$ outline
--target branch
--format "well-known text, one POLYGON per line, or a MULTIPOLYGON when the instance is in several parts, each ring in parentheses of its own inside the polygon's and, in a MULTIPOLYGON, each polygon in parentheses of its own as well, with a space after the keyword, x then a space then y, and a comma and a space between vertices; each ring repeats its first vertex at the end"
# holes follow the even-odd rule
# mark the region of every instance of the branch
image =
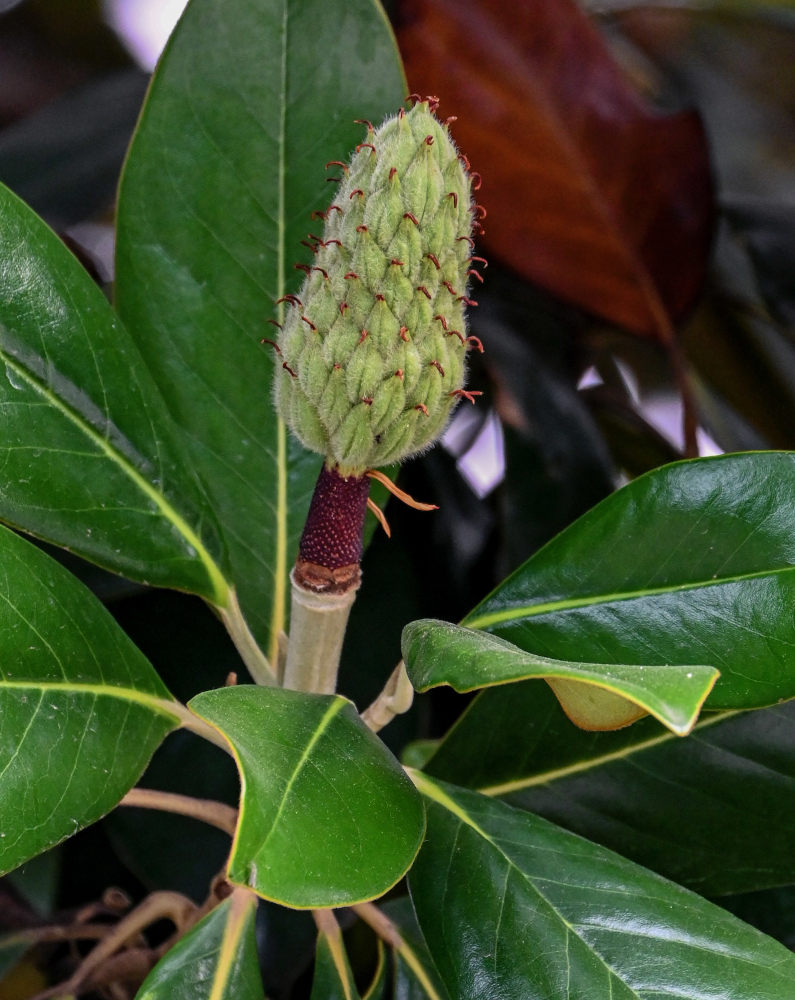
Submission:
POLYGON ((374 930, 377 935, 391 947, 401 951, 405 944, 396 925, 380 910, 372 903, 361 903, 350 907, 358 916, 374 930))
POLYGON ((148 926, 163 918, 169 919, 180 930, 190 919, 197 908, 187 897, 177 892, 161 891, 152 894, 120 921, 82 961, 73 975, 66 981, 37 994, 32 1000, 47 1000, 78 992, 83 984, 105 963, 131 939, 148 926))
POLYGON ((178 718, 182 728, 187 729, 223 750, 232 756, 229 744, 217 730, 194 713, 186 706, 178 702, 164 701, 162 703, 164 709, 178 718))
POLYGON ((218 828, 231 836, 235 836, 238 815, 237 810, 223 803, 153 789, 133 788, 124 797, 118 805, 154 809, 191 817, 218 828))
POLYGON ((241 610, 235 590, 231 588, 229 602, 227 607, 218 609, 218 613, 235 645, 253 680, 258 684, 268 686, 274 686, 277 682, 272 666, 254 638, 249 629, 241 610))
POLYGON ((400 954, 403 960, 409 967, 424 990, 428 1000, 442 1000, 427 971, 422 962, 413 949, 402 937, 396 925, 372 903, 361 903, 350 908, 375 931, 377 935, 400 954))

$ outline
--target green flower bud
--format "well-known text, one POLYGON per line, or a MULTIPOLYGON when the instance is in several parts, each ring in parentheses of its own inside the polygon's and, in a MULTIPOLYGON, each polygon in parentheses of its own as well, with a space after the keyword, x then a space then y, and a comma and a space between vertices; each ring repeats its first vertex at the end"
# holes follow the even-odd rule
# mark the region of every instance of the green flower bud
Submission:
POLYGON ((435 100, 429 97, 374 129, 368 124, 367 141, 359 145, 344 173, 337 196, 325 214, 322 238, 311 236, 315 258, 298 296, 285 296, 287 309, 279 341, 282 365, 276 369, 275 398, 278 413, 307 448, 321 453, 344 476, 359 476, 370 468, 400 461, 428 447, 440 436, 462 394, 475 401, 464 389, 467 351, 481 342, 467 335, 465 307, 472 303, 467 294, 477 206, 472 202, 472 176, 448 134, 448 127, 434 118, 435 100))

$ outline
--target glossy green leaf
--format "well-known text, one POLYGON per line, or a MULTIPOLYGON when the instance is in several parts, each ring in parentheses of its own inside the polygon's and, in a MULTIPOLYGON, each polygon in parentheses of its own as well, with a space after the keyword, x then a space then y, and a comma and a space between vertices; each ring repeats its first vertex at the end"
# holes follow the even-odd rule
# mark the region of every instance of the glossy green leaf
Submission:
POLYGON ((781 706, 716 721, 707 717, 686 741, 645 740, 614 759, 596 757, 548 784, 538 775, 507 800, 546 817, 710 896, 795 882, 795 853, 792 848, 792 831, 795 827, 795 701, 781 706))
POLYGON ((580 711, 574 720, 584 728, 614 728, 604 724, 604 706, 600 706, 598 725, 589 727, 589 688, 618 696, 616 703, 619 718, 624 719, 626 701, 637 707, 637 715, 650 713, 679 735, 686 734, 691 729, 706 697, 716 680, 717 671, 708 666, 637 666, 617 664, 568 663, 525 652, 499 637, 439 621, 421 620, 409 624, 403 630, 402 651, 410 679, 419 692, 445 683, 462 692, 529 679, 545 679, 557 693, 564 681, 564 705, 571 714, 573 703, 580 711))
POLYGON ((417 853, 425 830, 422 801, 396 760, 360 719, 353 705, 342 697, 307 694, 286 690, 244 686, 205 692, 193 698, 188 707, 219 729, 231 744, 242 777, 240 819, 227 874, 234 883, 249 886, 266 898, 295 907, 322 907, 347 905, 380 896, 403 876, 417 853))
POLYGON ((539 818, 483 796, 418 776, 418 783, 428 801, 428 837, 409 878, 413 902, 430 951, 451 995, 472 1000, 568 1000, 572 997, 611 997, 615 1000, 649 1000, 671 996, 731 1000, 790 1000, 795 979, 795 954, 687 890, 539 818))
POLYGON ((176 430, 136 348, 102 294, 79 263, 41 220, 5 188, 0 187, 0 344, 3 484, 0 490, 0 518, 136 580, 193 591, 222 606, 228 602, 228 587, 217 565, 219 546, 195 474, 183 465, 176 430))
POLYGON ((394 1000, 448 1000, 448 995, 437 971, 417 922, 411 901, 407 896, 388 900, 381 908, 398 929, 403 943, 403 947, 391 949, 394 968, 394 1000))
POLYGON ((795 952, 795 884, 721 898, 720 904, 741 919, 779 941, 791 950, 795 952))
POLYGON ((117 299, 119 310, 136 337, 185 434, 192 461, 206 483, 223 526, 240 600, 247 620, 274 662, 279 632, 286 627, 287 577, 320 462, 290 440, 270 405, 274 348, 260 343, 285 307, 273 305, 286 293, 297 291, 302 276, 292 265, 309 254, 299 243, 316 226, 309 213, 326 208, 334 195, 323 166, 332 159, 345 159, 364 133, 356 118, 378 119, 396 110, 407 91, 391 31, 376 0, 192 0, 178 25, 155 74, 122 179, 118 210, 117 299))
POLYGON ((98 601, 74 577, 38 549, 5 528, 0 529, 0 634, 3 656, 0 665, 0 875, 79 830, 109 811, 137 780, 158 744, 178 723, 181 706, 173 700, 146 659, 129 640, 98 601))
POLYGON ((468 708, 425 765, 430 775, 507 799, 704 894, 712 896, 795 882, 795 862, 790 831, 795 827, 795 701, 755 712, 704 714, 688 738, 680 741, 649 718, 616 733, 588 733, 572 728, 549 690, 543 685, 524 683, 484 691, 468 708))
POLYGON ((265 1000, 260 976, 255 934, 256 898, 253 893, 238 889, 207 916, 171 949, 165 955, 147 977, 136 996, 136 1000, 265 1000))
POLYGON ((618 664, 675 665, 698 663, 715 666, 721 674, 705 705, 709 708, 746 708, 766 706, 795 695, 795 533, 795 454, 786 452, 729 455, 674 464, 642 476, 599 504, 532 557, 464 619, 463 625, 495 633, 525 650, 558 659, 618 664))
POLYGON ((313 982, 310 1000, 360 1000, 343 942, 340 930, 337 925, 334 931, 327 932, 321 931, 318 936, 313 982))

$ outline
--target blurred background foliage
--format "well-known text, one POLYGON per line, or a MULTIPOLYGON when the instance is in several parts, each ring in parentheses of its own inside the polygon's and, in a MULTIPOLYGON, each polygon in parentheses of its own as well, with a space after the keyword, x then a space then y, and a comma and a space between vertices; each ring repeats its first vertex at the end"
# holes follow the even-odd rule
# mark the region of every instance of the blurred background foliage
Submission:
MULTIPOLYGON (((400 481, 415 497, 440 504, 440 515, 425 515, 390 504, 391 542, 377 532, 366 556, 363 585, 346 644, 340 688, 362 708, 376 695, 398 658, 401 626, 422 615, 457 621, 510 570, 624 480, 687 454, 795 446, 795 3, 743 0, 681 0, 645 4, 628 0, 526 0, 509 6, 478 0, 396 0, 388 4, 412 90, 441 97, 440 115, 458 116, 451 130, 483 181, 478 197, 487 211, 476 253, 489 259, 482 286, 474 280, 472 330, 487 348, 473 363, 471 383, 484 394, 476 408, 462 407, 442 446, 404 468, 400 481)), ((44 216, 106 288, 111 284, 115 186, 155 55, 141 42, 143 18, 177 16, 179 5, 135 0, 0 0, 0 178, 44 216)), ((0 931, 35 925, 89 905, 116 913, 102 894, 112 884, 136 900, 153 888, 174 888, 200 899, 224 860, 225 837, 190 820, 125 809, 0 882, 0 931)), ((198 599, 136 587, 54 552, 97 591, 180 698, 220 684, 240 664, 222 629, 198 599)), ((302 995, 315 937, 309 916, 263 906, 260 926, 266 988, 272 1000, 302 995)), ((237 779, 224 754, 179 732, 158 753, 145 782, 235 803, 237 779)), ((383 733, 397 753, 412 739, 439 737, 460 712, 465 699, 436 691, 383 733)), ((786 888, 721 901, 744 918, 795 947, 795 892, 786 888)), ((29 996, 40 982, 35 963, 66 959, 50 944, 0 984, 0 999, 29 996)), ((0 978, 17 954, 0 948, 0 978)))

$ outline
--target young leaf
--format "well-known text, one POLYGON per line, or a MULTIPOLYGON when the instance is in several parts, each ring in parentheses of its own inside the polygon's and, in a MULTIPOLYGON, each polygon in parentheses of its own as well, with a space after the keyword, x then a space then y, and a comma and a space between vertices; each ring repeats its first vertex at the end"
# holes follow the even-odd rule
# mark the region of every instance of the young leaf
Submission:
POLYGON ((687 997, 721 996, 721 1000, 746 1000, 750 997, 789 1000, 795 978, 795 955, 704 899, 612 853, 529 814, 474 793, 417 776, 417 782, 428 801, 429 835, 409 878, 414 905, 431 953, 451 995, 472 1000, 525 1000, 529 997, 566 1000, 573 996, 639 1000, 672 995, 687 997))
POLYGON ((34 213, 0 185, 0 260, 0 363, 0 410, 3 422, 3 488, 0 494, 0 519, 71 550, 100 565, 136 580, 196 592, 221 607, 228 603, 228 587, 217 565, 221 549, 194 473, 183 463, 175 428, 137 350, 100 291, 74 257, 34 213))
POLYGON ((679 736, 689 732, 719 673, 709 666, 630 666, 619 664, 568 663, 525 652, 500 638, 444 622, 423 620, 408 624, 403 630, 402 650, 409 676, 417 690, 422 691, 447 683, 459 692, 535 678, 544 678, 557 693, 562 682, 567 685, 562 701, 567 710, 578 709, 572 720, 584 729, 615 729, 645 713, 651 713, 679 736), (614 697, 615 716, 606 720, 603 704, 592 721, 589 691, 593 687, 614 697))
POLYGON ((361 721, 352 704, 342 697, 313 695, 287 690, 242 686, 204 692, 190 701, 190 708, 217 728, 231 744, 242 777, 240 819, 227 874, 232 882, 248 886, 266 898, 297 908, 348 905, 380 896, 403 876, 415 857, 425 831, 422 801, 398 764, 381 742, 361 721))
POLYGON ((287 577, 318 470, 318 460, 292 441, 272 410, 271 393, 274 348, 259 341, 276 333, 266 320, 279 320, 279 298, 298 289, 301 276, 292 263, 310 254, 299 242, 318 226, 309 213, 326 209, 334 194, 323 164, 345 159, 364 133, 354 118, 378 119, 395 111, 407 92, 394 40, 381 8, 371 0, 191 0, 155 73, 123 175, 118 208, 117 302, 184 432, 192 462, 206 483, 223 530, 244 615, 274 663, 280 631, 286 628, 287 577))
POLYGON ((136 1000, 265 1000, 260 976, 255 934, 256 895, 238 888, 230 897, 215 908, 165 955, 145 980, 136 996, 136 1000))
POLYGON ((671 464, 641 477, 607 498, 545 546, 492 592, 461 624, 496 634, 527 651, 562 660, 586 659, 606 664, 664 665, 701 663, 716 667, 721 674, 705 704, 711 709, 764 707, 795 695, 795 632, 791 610, 795 601, 795 539, 792 528, 795 506, 795 453, 743 453, 671 464))
POLYGON ((0 875, 93 822, 111 809, 138 779, 150 757, 165 735, 178 724, 180 706, 174 701, 145 658, 129 640, 98 601, 73 576, 38 549, 5 528, 0 528, 0 633, 3 637, 3 658, 0 667, 0 875))

